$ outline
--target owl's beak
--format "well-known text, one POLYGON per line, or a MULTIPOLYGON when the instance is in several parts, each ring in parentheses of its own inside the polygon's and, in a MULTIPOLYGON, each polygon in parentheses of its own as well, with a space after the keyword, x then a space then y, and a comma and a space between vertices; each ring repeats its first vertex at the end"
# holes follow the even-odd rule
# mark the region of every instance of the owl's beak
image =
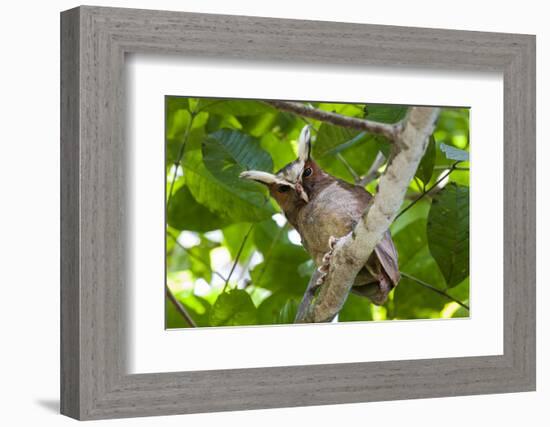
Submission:
POLYGON ((309 202, 309 198, 307 194, 300 183, 296 183, 295 186, 295 190, 300 198, 301 198, 307 203, 309 202))

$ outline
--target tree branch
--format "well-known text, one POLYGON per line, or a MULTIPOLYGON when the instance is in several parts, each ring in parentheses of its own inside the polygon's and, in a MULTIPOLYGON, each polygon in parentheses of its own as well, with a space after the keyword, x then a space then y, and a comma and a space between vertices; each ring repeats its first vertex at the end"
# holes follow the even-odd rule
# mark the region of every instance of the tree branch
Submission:
POLYGON ((167 235, 171 237, 174 241, 182 250, 186 252, 188 256, 198 261, 199 262, 204 266, 213 274, 218 276, 221 280, 225 282, 227 279, 222 275, 218 272, 213 270, 212 269, 209 263, 194 254, 190 251, 178 241, 178 239, 175 235, 168 231, 167 230, 167 235))
POLYGON ((358 272, 363 268, 371 254, 393 221, 404 199, 408 187, 415 173, 426 148, 429 136, 432 132, 440 109, 429 107, 413 107, 410 111, 395 139, 395 153, 379 182, 379 190, 353 231, 338 240, 333 250, 328 273, 324 278, 319 293, 302 318, 296 320, 307 322, 330 322, 343 306, 358 272))
POLYGON ((433 190, 456 169, 456 165, 461 162, 455 162, 451 167, 446 173, 442 176, 428 189, 424 189, 424 191, 406 207, 400 212, 396 215, 395 219, 399 218, 402 215, 411 208, 424 197, 429 194, 433 190))
POLYGON ((194 321, 183 305, 177 299, 173 294, 167 285, 165 283, 166 294, 176 309, 182 316, 189 325, 191 327, 197 327, 196 323, 194 321))
POLYGON ((426 288, 431 290, 448 299, 456 303, 469 311, 470 307, 459 300, 455 298, 443 291, 415 277, 403 272, 400 272, 401 276, 410 280, 426 288))
POLYGON ((183 138, 180 147, 178 151, 177 157, 174 163, 174 175, 170 187, 167 198, 166 205, 168 207, 171 201, 176 180, 178 178, 177 174, 182 161, 185 150, 185 146, 195 117, 195 114, 192 110, 190 113, 190 118, 187 124, 183 138))
POLYGON ((308 284, 302 300, 298 308, 297 313, 295 319, 295 323, 299 323, 303 321, 307 314, 309 307, 314 299, 315 293, 319 286, 317 282, 321 279, 322 273, 317 269, 315 269, 312 275, 308 284))
POLYGON ((247 241, 249 236, 253 230, 255 225, 255 223, 253 223, 245 235, 242 241, 235 258, 234 262, 230 271, 225 281, 225 283, 222 292, 226 292, 225 291, 229 283, 231 277, 237 265, 245 245, 247 241))
POLYGON ((361 178, 357 184, 363 187, 371 182, 378 177, 379 173, 378 174, 378 169, 383 165, 386 159, 383 153, 379 151, 376 157, 368 171, 366 175, 362 178, 361 178))
POLYGON ((273 100, 264 102, 280 110, 294 113, 295 114, 331 124, 354 129, 364 131, 375 134, 383 135, 393 142, 404 126, 402 121, 395 124, 386 124, 353 117, 345 116, 339 114, 318 109, 298 102, 282 101, 273 100))

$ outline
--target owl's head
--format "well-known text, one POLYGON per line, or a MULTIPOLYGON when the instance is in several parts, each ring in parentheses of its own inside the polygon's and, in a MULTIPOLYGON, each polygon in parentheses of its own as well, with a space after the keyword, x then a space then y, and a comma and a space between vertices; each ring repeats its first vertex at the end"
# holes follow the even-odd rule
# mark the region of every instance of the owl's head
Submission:
POLYGON ((307 124, 301 131, 298 143, 298 158, 285 166, 275 174, 259 171, 245 171, 240 174, 241 178, 257 181, 267 186, 271 194, 285 213, 290 211, 309 202, 314 181, 319 175, 324 173, 310 157, 311 149, 311 134, 309 126, 307 124))

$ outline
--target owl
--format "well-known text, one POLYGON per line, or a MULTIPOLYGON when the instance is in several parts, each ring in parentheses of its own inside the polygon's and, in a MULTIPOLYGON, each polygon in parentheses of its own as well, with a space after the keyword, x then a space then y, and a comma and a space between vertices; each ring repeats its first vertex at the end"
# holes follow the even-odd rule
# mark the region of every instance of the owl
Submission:
MULTIPOLYGON (((266 186, 289 222, 300 235, 303 246, 310 255, 318 268, 328 261, 325 255, 329 253, 333 240, 344 236, 353 230, 373 196, 361 186, 353 185, 328 174, 311 157, 311 135, 309 126, 305 126, 301 132, 298 143, 298 158, 284 167, 275 174, 250 170, 241 173, 240 178, 256 181, 266 186)), ((385 303, 391 290, 396 286, 400 279, 398 256, 389 231, 386 231, 382 239, 373 252, 364 267, 357 276, 352 288, 352 292, 369 298, 373 303, 380 305, 385 303)))

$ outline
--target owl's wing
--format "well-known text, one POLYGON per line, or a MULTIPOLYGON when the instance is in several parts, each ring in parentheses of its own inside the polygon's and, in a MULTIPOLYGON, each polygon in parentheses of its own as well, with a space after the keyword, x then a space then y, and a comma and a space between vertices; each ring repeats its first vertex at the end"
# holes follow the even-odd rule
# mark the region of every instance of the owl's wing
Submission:
POLYGON ((375 253, 386 273, 393 283, 394 287, 400 279, 400 276, 398 262, 398 255, 389 231, 386 231, 382 239, 375 248, 375 253))
POLYGON ((373 196, 364 188, 360 186, 349 183, 340 179, 336 179, 338 186, 353 195, 354 199, 358 201, 362 206, 361 214, 364 209, 373 196))
MULTIPOLYGON (((398 255, 392 240, 390 232, 386 231, 382 239, 375 248, 375 253, 386 274, 394 286, 399 282, 400 276, 398 264, 398 255)), ((350 208, 354 210, 353 215, 357 219, 361 216, 373 196, 366 190, 362 187, 350 184, 340 180, 338 180, 341 187, 352 193, 356 203, 350 208)))
MULTIPOLYGON (((400 276, 398 264, 398 255, 389 231, 386 231, 382 239, 375 248, 375 253, 381 264, 385 272, 394 286, 399 282, 400 276)), ((363 188, 359 186, 355 186, 347 184, 350 191, 354 193, 356 199, 360 201, 357 214, 361 216, 373 196, 363 188)))

